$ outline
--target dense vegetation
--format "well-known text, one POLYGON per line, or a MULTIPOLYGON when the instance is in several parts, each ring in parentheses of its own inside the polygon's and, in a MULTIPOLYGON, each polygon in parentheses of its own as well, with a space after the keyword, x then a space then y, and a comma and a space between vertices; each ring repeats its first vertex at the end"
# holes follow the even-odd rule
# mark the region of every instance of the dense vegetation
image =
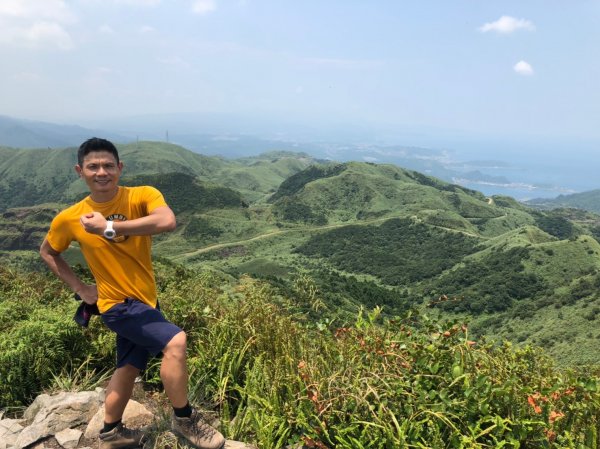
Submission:
POLYGON ((160 190, 171 208, 177 214, 188 212, 200 212, 214 208, 240 207, 246 206, 239 192, 222 186, 201 181, 194 176, 186 173, 165 173, 152 175, 140 175, 123 179, 121 184, 134 186, 139 185, 151 185, 160 190))
POLYGON ((547 294, 547 286, 542 279, 532 273, 525 273, 523 262, 529 258, 530 249, 523 247, 517 247, 504 251, 494 251, 478 260, 467 260, 464 265, 441 276, 432 286, 429 292, 429 296, 443 295, 455 298, 454 301, 441 302, 439 307, 456 312, 467 312, 476 315, 486 312, 498 312, 511 308, 513 302, 527 298, 533 300, 547 294))
MULTIPOLYGON (((413 311, 391 319, 382 319, 377 309, 356 314, 353 323, 342 328, 324 321, 304 321, 298 310, 302 297, 284 296, 268 283, 245 278, 229 287, 222 278, 159 262, 157 273, 161 302, 165 314, 189 333, 190 388, 193 401, 214 409, 220 414, 222 431, 229 437, 255 443, 262 448, 277 449, 297 441, 314 448, 381 448, 404 447, 439 448, 595 448, 600 441, 597 432, 600 405, 599 378, 584 372, 560 371, 537 348, 516 348, 509 345, 494 346, 482 341, 472 342, 466 323, 438 321, 413 311)), ((72 388, 91 388, 113 364, 112 337, 96 318, 86 330, 79 329, 70 318, 77 305, 57 282, 39 274, 24 274, 2 268, 0 272, 0 377, 0 408, 6 409, 26 403, 39 391, 68 385, 72 388)), ((160 390, 157 360, 145 374, 146 385, 160 390)))
POLYGON ((578 236, 578 234, 574 225, 569 219, 556 212, 551 211, 546 213, 534 212, 533 214, 535 218, 535 224, 544 231, 560 239, 566 239, 578 236))
MULTIPOLYGON (((471 317, 473 331, 523 344, 532 343, 543 345, 560 364, 598 364, 600 332, 594 322, 600 318, 600 298, 595 290, 600 262, 600 216, 577 209, 533 210, 506 196, 487 198, 480 193, 393 165, 351 162, 308 167, 312 160, 307 155, 275 152, 238 160, 200 156, 175 145, 153 142, 141 142, 120 147, 125 166, 123 183, 157 185, 178 215, 177 231, 155 237, 154 253, 189 266, 203 267, 238 278, 245 273, 273 282, 286 295, 298 297, 297 279, 308 275, 316 288, 319 307, 308 318, 333 320, 343 326, 351 322, 360 307, 381 306, 385 317, 403 313, 409 308, 438 304, 430 313, 456 318, 471 317)), ((2 150, 0 189, 14 185, 0 209, 15 204, 0 215, 0 256, 6 266, 40 269, 36 251, 55 212, 85 194, 85 185, 73 174, 75 148, 60 150, 2 150), (53 204, 27 205, 54 198, 45 193, 49 192, 61 199, 53 204)), ((65 254, 70 262, 83 262, 76 246, 65 254)))
POLYGON ((269 201, 274 202, 281 198, 288 196, 291 196, 298 192, 307 184, 313 181, 324 178, 335 176, 346 170, 347 166, 344 164, 337 164, 339 165, 327 166, 313 165, 302 171, 291 176, 283 181, 275 193, 270 197, 269 201))
MULTIPOLYGON (((161 142, 138 142, 125 145, 118 145, 121 160, 124 162, 124 177, 132 177, 143 175, 182 173, 207 181, 234 188, 253 200, 259 199, 274 192, 284 179, 308 166, 313 160, 305 154, 268 154, 240 160, 228 160, 218 157, 208 157, 187 150, 179 146, 161 142)), ((74 168, 76 162, 76 148, 29 150, 6 148, 0 148, 0 212, 13 207, 31 206, 51 202, 69 203, 82 197, 86 192, 85 184, 77 177, 74 168)))
POLYGON ((552 199, 538 199, 530 200, 528 203, 534 206, 546 209, 561 208, 577 208, 597 213, 600 213, 600 189, 596 189, 589 191, 566 195, 560 195, 556 198, 552 199))
POLYGON ((308 256, 313 256, 325 259, 334 266, 349 272, 367 273, 376 276, 388 285, 405 285, 433 277, 456 264, 465 256, 474 252, 478 240, 461 233, 450 233, 407 219, 389 219, 379 226, 348 226, 313 236, 309 241, 297 248, 298 252, 308 256))

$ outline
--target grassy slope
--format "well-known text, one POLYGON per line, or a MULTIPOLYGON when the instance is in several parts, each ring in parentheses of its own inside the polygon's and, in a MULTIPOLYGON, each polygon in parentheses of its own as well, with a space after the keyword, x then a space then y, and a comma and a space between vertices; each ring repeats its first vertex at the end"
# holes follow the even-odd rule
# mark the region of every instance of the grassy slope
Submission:
MULTIPOLYGON (((124 176, 132 176, 148 174, 180 172, 197 176, 203 180, 216 182, 236 189, 247 195, 249 201, 255 201, 274 191, 285 178, 306 167, 313 160, 302 154, 285 153, 268 154, 238 161, 200 155, 179 146, 160 142, 138 142, 119 146, 120 158, 125 163, 124 176)), ((10 207, 30 206, 51 201, 70 202, 83 196, 86 191, 85 185, 78 179, 73 168, 76 163, 76 148, 71 148, 56 150, 47 149, 27 150, 0 148, 0 211, 10 207)))
MULTIPOLYGON (((308 206, 312 214, 326 216, 326 221, 319 224, 295 220, 296 225, 304 225, 305 232, 284 228, 262 241, 245 241, 241 239, 235 244, 200 253, 194 253, 179 259, 214 266, 232 273, 243 272, 264 276, 294 277, 303 272, 317 273, 325 269, 382 283, 382 276, 375 275, 367 257, 363 268, 349 269, 347 261, 341 262, 331 255, 341 255, 341 246, 332 253, 299 254, 295 249, 324 233, 321 242, 340 242, 356 233, 351 231, 345 236, 339 232, 347 224, 379 227, 391 216, 410 218, 435 230, 458 231, 477 239, 480 247, 464 260, 471 261, 474 270, 488 270, 487 265, 501 262, 510 251, 526 249, 527 258, 520 260, 524 269, 515 271, 516 281, 526 282, 533 275, 549 294, 544 298, 520 300, 509 307, 509 311, 483 312, 474 319, 475 328, 484 329, 490 321, 500 323, 492 334, 519 341, 535 341, 548 346, 553 354, 561 360, 588 362, 598 355, 592 348, 594 341, 588 343, 589 350, 573 355, 566 346, 549 344, 550 339, 534 330, 536 316, 543 316, 555 333, 568 330, 568 322, 559 320, 559 327, 554 324, 560 312, 552 299, 569 297, 585 277, 598 267, 597 241, 590 237, 561 239, 536 227, 537 218, 528 209, 508 198, 497 197, 492 199, 434 180, 413 176, 411 172, 392 166, 375 166, 370 164, 350 163, 339 174, 310 180, 288 196, 280 197, 274 204, 275 215, 281 205, 299 203, 308 206), (523 323, 521 331, 510 332, 515 323, 523 323), (522 305, 531 302, 534 315, 522 305)), ((436 299, 427 295, 428 287, 423 283, 419 286, 404 284, 407 288, 426 302, 436 299)), ((353 247, 349 254, 372 254, 373 241, 366 241, 360 246, 353 247)), ((396 243, 390 237, 383 245, 391 255, 407 243, 400 240, 396 243)), ((586 300, 580 304, 563 306, 572 315, 581 309, 586 300)), ((578 321, 585 325, 596 316, 589 312, 586 319, 579 315, 578 321)), ((580 217, 582 223, 596 220, 593 216, 580 217)), ((575 225, 577 232, 585 232, 581 223, 575 225)), ((460 269, 462 262, 446 271, 460 269)), ((397 270, 406 268, 397 264, 397 270)), ((588 334, 582 330, 577 335, 588 334)))
MULTIPOLYGON (((591 449, 598 446, 599 378, 586 370, 557 370, 539 348, 495 347, 473 339, 469 327, 460 322, 433 320, 424 314, 412 313, 395 320, 385 320, 376 312, 356 314, 352 323, 344 327, 320 319, 316 324, 300 309, 307 300, 306 284, 299 283, 284 297, 270 284, 246 278, 231 281, 212 273, 188 270, 158 260, 156 267, 159 297, 164 314, 189 333, 188 355, 190 401, 217 415, 220 429, 228 438, 253 443, 256 447, 277 449, 288 446, 327 447, 350 449, 369 447, 430 447, 451 449, 505 447, 562 449, 567 448, 591 449)), ((71 293, 54 278, 38 273, 22 274, 0 266, 0 377, 11 381, 0 383, 0 405, 10 416, 18 407, 28 405, 38 393, 67 389, 89 390, 104 382, 114 363, 114 345, 107 345, 111 332, 95 317, 83 332, 71 319, 77 305, 71 298, 71 293)), ((160 417, 170 414, 160 395, 159 360, 154 360, 143 374, 144 387, 152 389, 152 404, 159 407, 157 429, 149 434, 151 447, 164 449, 173 445, 163 430, 169 427, 160 417)))
POLYGON ((600 189, 596 189, 594 190, 567 195, 560 195, 556 198, 552 199, 542 199, 532 200, 528 203, 533 206, 552 209, 555 208, 577 208, 586 210, 591 212, 600 213, 600 189))
MULTIPOLYGON (((174 145, 142 142, 125 146, 121 150, 124 160, 138 160, 138 165, 125 165, 133 172, 150 174, 154 171, 170 172, 175 169, 226 183, 251 193, 255 203, 249 208, 234 204, 195 208, 186 206, 178 215, 179 227, 175 233, 155 238, 155 252, 189 265, 199 264, 237 275, 241 273, 279 277, 289 283, 305 272, 320 279, 324 296, 331 276, 326 271, 343 276, 352 275, 368 292, 367 281, 383 286, 394 276, 394 270, 414 281, 395 277, 413 304, 435 300, 441 286, 419 278, 429 257, 433 266, 441 257, 435 245, 449 249, 444 233, 458 233, 474 240, 478 246, 466 256, 447 254, 442 259, 453 262, 450 267, 441 266, 440 279, 452 280, 462 273, 492 275, 494 264, 506 265, 516 253, 523 256, 516 263, 519 267, 511 272, 515 283, 531 279, 543 286, 542 297, 520 299, 509 304, 506 310, 485 310, 475 317, 476 328, 496 330, 492 334, 525 341, 536 338, 549 346, 560 359, 573 359, 560 344, 551 345, 545 333, 534 333, 536 315, 552 325, 552 330, 573 332, 566 321, 555 327, 559 314, 578 316, 583 325, 595 320, 593 293, 581 296, 582 282, 595 282, 590 273, 598 268, 597 240, 577 235, 590 233, 599 222, 597 215, 568 212, 550 216, 535 214, 509 197, 485 198, 482 194, 391 165, 348 163, 333 169, 299 171, 310 159, 286 154, 270 154, 238 161, 202 157, 174 145), (408 241, 409 235, 389 235, 390 218, 404 218, 423 228, 413 237, 427 239, 428 248, 408 241), (379 243, 354 238, 361 233, 343 228, 348 225, 359 226, 378 238, 379 243), (288 173, 292 174, 271 206, 264 201, 288 173), (325 254, 346 238, 348 243, 333 252, 337 256, 347 250, 352 263, 325 254), (411 258, 411 254, 418 254, 423 262, 403 266, 399 261, 411 258), (306 254, 297 250, 309 242, 318 243, 316 250, 306 254), (398 257, 376 269, 384 256, 398 257), (522 322, 522 331, 514 326, 522 322), (578 301, 568 302, 575 295, 578 301)), ((72 167, 68 150, 56 152, 37 169, 41 174, 72 167)), ((19 231, 14 217, 4 216, 0 233, 5 242, 16 238, 19 231)), ((486 279, 461 284, 461 288, 475 294, 481 290, 486 279)), ((343 304, 358 308, 358 300, 349 293, 341 292, 343 304)), ((14 160, 20 168, 30 156, 19 151, 14 160)), ((497 288, 504 294, 512 287, 495 279, 497 288)), ((212 185, 190 178, 196 189, 212 185)), ((598 354, 591 348, 585 360, 589 360, 598 354)), ((190 186, 174 186, 185 193, 190 186)), ((576 337, 588 333, 583 326, 576 337)), ((462 313, 448 309, 443 313, 462 313)), ((408 301, 403 295, 398 301, 408 301)))

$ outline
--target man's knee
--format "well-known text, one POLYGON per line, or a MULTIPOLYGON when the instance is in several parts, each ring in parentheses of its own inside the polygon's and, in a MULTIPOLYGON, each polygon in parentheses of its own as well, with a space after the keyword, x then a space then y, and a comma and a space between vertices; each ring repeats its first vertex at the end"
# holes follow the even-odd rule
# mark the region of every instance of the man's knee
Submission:
POLYGON ((166 346, 163 351, 164 357, 185 357, 186 353, 186 349, 187 339, 185 332, 181 331, 172 338, 166 346))
POLYGON ((135 378, 139 375, 141 370, 137 368, 131 364, 126 364, 120 367, 119 367, 115 370, 115 374, 116 374, 121 377, 132 378, 136 379, 135 378))

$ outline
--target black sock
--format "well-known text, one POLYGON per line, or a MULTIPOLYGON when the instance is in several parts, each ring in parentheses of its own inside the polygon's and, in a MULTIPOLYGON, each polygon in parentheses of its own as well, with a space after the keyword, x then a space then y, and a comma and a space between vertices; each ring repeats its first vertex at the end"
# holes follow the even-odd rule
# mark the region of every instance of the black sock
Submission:
POLYGON ((185 406, 181 408, 177 408, 173 407, 174 412, 175 416, 180 418, 185 417, 190 417, 192 413, 192 408, 188 402, 185 406))
POLYGON ((122 421, 121 419, 113 423, 108 423, 104 422, 104 426, 102 432, 103 433, 109 432, 110 431, 117 427, 122 421))

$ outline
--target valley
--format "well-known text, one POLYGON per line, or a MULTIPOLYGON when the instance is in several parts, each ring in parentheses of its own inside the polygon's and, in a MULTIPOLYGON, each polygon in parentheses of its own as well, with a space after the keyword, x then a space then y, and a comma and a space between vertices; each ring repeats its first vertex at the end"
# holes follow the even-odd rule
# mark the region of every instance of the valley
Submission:
MULTIPOLYGON (((416 308, 438 317, 469 320, 475 337, 498 341, 505 340, 544 347, 561 365, 597 363, 600 353, 596 348, 600 333, 590 327, 600 313, 599 279, 600 245, 597 240, 600 218, 594 213, 569 209, 536 210, 507 197, 488 195, 390 164, 318 161, 305 154, 277 152, 231 160, 200 155, 178 146, 155 142, 139 142, 120 147, 126 169, 121 182, 125 185, 151 184, 160 189, 179 219, 176 232, 156 237, 153 250, 157 256, 189 268, 222 273, 234 280, 245 274, 270 282, 284 294, 302 279, 314 286, 314 300, 322 305, 318 316, 344 324, 360 310, 380 306, 389 317, 416 308)), ((58 150, 6 150, 10 156, 0 167, 4 176, 0 184, 3 205, 0 220, 0 250, 6 264, 42 271, 36 252, 51 217, 63 206, 85 194, 84 187, 71 172, 75 149, 58 150), (22 170, 33 165, 30 177, 22 170)), ((72 263, 83 263, 76 246, 65 254, 72 263)))

